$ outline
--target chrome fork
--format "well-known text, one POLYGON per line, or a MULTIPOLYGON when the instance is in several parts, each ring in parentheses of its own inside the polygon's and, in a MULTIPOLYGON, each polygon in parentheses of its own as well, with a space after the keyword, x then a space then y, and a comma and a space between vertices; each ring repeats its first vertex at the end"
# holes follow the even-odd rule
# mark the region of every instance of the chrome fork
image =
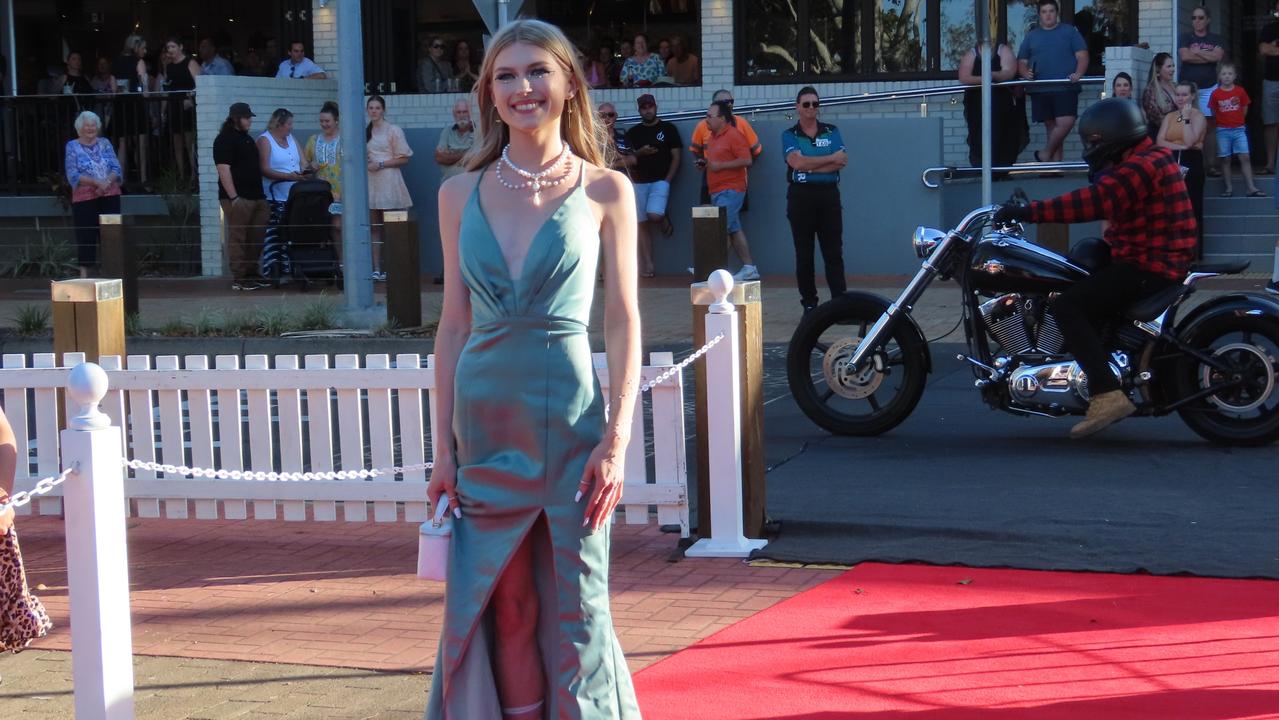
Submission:
POLYGON ((915 303, 940 272, 933 259, 944 259, 951 246, 957 241, 956 234, 952 231, 942 242, 923 262, 920 269, 895 300, 872 326, 855 350, 847 362, 848 370, 855 370, 861 366, 873 349, 879 347, 881 341, 890 335, 902 313, 909 313, 915 303))

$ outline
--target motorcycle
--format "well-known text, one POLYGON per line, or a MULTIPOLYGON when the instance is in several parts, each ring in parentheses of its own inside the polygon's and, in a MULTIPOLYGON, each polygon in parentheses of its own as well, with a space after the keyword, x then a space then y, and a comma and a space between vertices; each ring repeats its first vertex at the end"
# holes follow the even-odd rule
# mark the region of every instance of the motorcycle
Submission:
MULTIPOLYGON (((1087 376, 1067 351, 1049 301, 1109 260, 1101 241, 1083 241, 1066 257, 1027 241, 1020 222, 993 223, 998 204, 973 209, 952 231, 918 227, 911 241, 922 266, 895 301, 868 292, 850 292, 810 311, 795 330, 787 353, 788 384, 801 411, 823 429, 838 435, 871 436, 888 432, 909 417, 921 398, 932 363, 929 343, 911 313, 914 305, 934 280, 955 278, 962 291, 962 318, 967 351, 957 357, 971 367, 982 399, 993 408, 1022 416, 1060 417, 1085 415, 1090 398, 1087 376)), ((1248 446, 1271 444, 1279 435, 1279 301, 1256 293, 1232 293, 1207 300, 1178 317, 1200 280, 1244 272, 1249 263, 1196 264, 1182 283, 1119 310, 1101 332, 1110 354, 1110 368, 1138 409, 1135 416, 1161 416, 1176 412, 1194 432, 1215 443, 1248 446)))

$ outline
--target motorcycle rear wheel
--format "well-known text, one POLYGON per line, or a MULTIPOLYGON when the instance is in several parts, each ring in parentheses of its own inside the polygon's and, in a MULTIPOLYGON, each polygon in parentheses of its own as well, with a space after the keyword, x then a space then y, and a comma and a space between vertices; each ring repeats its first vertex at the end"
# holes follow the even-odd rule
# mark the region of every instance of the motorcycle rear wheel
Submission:
POLYGON ((788 347, 787 370, 789 387, 798 406, 809 419, 832 434, 851 436, 873 436, 889 431, 907 418, 916 406, 924 390, 927 373, 926 344, 911 323, 902 320, 882 348, 876 348, 863 369, 856 372, 849 371, 845 363, 884 310, 879 304, 855 297, 840 297, 809 312, 796 330, 788 347))
POLYGON ((1195 433, 1215 443, 1240 446, 1262 446, 1279 439, 1279 324, 1235 317, 1221 319, 1197 334, 1196 347, 1226 364, 1229 368, 1223 372, 1188 357, 1178 373, 1180 396, 1185 397, 1221 383, 1230 382, 1234 384, 1202 400, 1179 409, 1178 414, 1195 433))

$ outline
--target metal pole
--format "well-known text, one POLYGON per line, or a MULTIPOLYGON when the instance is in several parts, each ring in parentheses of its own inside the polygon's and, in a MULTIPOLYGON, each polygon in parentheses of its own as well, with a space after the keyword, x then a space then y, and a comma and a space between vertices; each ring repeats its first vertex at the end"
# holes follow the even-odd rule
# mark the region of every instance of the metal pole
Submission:
POLYGON ((360 0, 336 0, 338 42, 338 94, 341 111, 348 120, 342 124, 340 133, 343 152, 343 213, 342 234, 346 308, 348 312, 366 312, 374 307, 366 157, 363 65, 362 16, 360 0))
POLYGON ((17 96, 17 70, 18 59, 16 55, 16 38, 14 24, 14 8, 15 0, 5 0, 4 19, 5 24, 3 42, 3 50, 8 62, 8 70, 3 95, 17 96))
POLYGON ((976 0, 976 20, 980 43, 980 52, 982 60, 981 79, 981 136, 982 140, 981 161, 981 171, 982 205, 992 204, 992 122, 991 118, 992 96, 992 77, 991 73, 992 59, 992 45, 990 35, 990 24, 988 18, 989 7, 988 0, 976 0))

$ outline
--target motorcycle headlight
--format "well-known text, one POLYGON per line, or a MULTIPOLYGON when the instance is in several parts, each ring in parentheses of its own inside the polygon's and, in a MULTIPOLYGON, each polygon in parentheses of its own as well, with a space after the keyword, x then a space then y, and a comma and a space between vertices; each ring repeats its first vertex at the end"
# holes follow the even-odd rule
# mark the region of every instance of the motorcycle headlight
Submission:
POLYGON ((927 258, 942 241, 946 235, 943 231, 923 226, 918 226, 913 233, 912 243, 917 256, 922 259, 927 258))

